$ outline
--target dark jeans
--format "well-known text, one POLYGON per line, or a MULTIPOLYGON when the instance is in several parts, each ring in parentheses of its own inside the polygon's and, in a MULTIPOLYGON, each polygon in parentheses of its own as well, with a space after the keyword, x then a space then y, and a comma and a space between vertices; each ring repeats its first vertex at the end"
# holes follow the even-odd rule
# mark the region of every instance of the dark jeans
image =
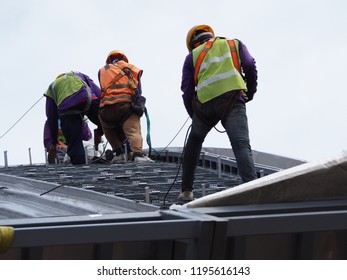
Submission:
MULTIPOLYGON (((85 150, 83 145, 82 128, 82 124, 83 114, 74 114, 68 115, 60 116, 61 126, 64 136, 66 140, 67 148, 67 154, 69 155, 72 164, 85 164, 85 150)), ((90 121, 99 127, 101 126, 98 116, 99 106, 99 101, 92 101, 89 109, 86 114, 90 121)), ((82 103, 81 107, 82 109, 84 105, 82 103)))
MULTIPOLYGON (((241 101, 237 100, 231 109, 226 113, 221 122, 226 131, 238 165, 239 174, 243 182, 247 182, 256 179, 256 175, 250 142, 249 136, 248 123, 245 104, 241 101)), ((189 191, 193 190, 196 169, 203 143, 207 134, 212 128, 211 124, 208 124, 200 118, 194 113, 192 121, 192 126, 185 149, 183 158, 182 181, 182 191, 189 191)), ((225 105, 228 101, 228 96, 223 95, 204 104, 202 104, 196 100, 198 109, 203 116, 205 120, 213 120, 224 111, 225 105)))

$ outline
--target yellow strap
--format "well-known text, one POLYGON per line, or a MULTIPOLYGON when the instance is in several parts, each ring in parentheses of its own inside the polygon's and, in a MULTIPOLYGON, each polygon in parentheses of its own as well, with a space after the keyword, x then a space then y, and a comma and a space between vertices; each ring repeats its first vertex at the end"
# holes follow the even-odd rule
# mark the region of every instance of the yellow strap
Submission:
POLYGON ((3 254, 7 252, 7 251, 10 247, 11 246, 14 234, 14 228, 12 227, 4 226, 0 226, 0 254, 3 254))

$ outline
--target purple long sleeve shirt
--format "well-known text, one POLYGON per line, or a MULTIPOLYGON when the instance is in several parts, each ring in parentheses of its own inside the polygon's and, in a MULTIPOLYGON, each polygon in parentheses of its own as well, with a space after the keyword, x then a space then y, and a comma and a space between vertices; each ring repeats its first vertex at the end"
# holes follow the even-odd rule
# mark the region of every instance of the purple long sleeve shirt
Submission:
MULTIPOLYGON (((192 99, 195 97, 196 91, 194 79, 194 68, 192 52, 190 52, 186 57, 183 66, 182 72, 182 76, 181 89, 183 93, 182 96, 185 107, 190 117, 194 116, 193 115, 192 99)), ((240 40, 239 42, 239 52, 241 63, 241 65, 247 87, 247 91, 249 96, 253 96, 257 89, 257 71, 255 59, 252 57, 247 48, 240 40)))
MULTIPOLYGON (((51 133, 51 142, 53 145, 58 143, 57 139, 58 125, 58 120, 59 114, 65 112, 78 105, 86 101, 85 86, 81 90, 72 95, 68 97, 63 101, 58 108, 56 104, 52 98, 46 97, 46 113, 49 130, 51 133)), ((80 72, 73 72, 80 77, 90 88, 92 93, 92 100, 101 100, 101 90, 94 82, 90 77, 80 72)))

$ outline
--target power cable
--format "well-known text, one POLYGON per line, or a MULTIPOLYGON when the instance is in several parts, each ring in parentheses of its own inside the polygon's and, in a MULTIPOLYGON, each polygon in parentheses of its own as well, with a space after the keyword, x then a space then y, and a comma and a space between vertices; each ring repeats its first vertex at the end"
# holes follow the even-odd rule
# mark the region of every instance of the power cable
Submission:
POLYGON ((176 182, 182 163, 182 160, 184 155, 185 149, 186 144, 189 132, 192 126, 193 125, 190 125, 187 130, 186 134, 182 151, 180 158, 180 162, 178 167, 176 175, 172 183, 166 193, 163 200, 163 204, 161 208, 163 209, 167 209, 166 203, 166 198, 169 193, 176 182))
MULTIPOLYGON (((188 136, 189 130, 191 129, 192 125, 190 125, 187 130, 184 142, 184 144, 180 158, 180 162, 178 167, 176 175, 172 183, 166 193, 163 200, 163 204, 161 208, 162 209, 167 209, 166 203, 166 198, 169 193, 176 182, 182 163, 182 159, 184 154, 186 143, 188 136)), ((171 141, 162 151, 164 151, 174 140, 183 128, 189 119, 190 118, 188 115, 188 117, 182 126, 174 137, 171 141)), ((214 126, 215 130, 219 132, 220 133, 225 133, 225 131, 221 131, 214 126)))
POLYGON ((20 118, 7 130, 4 134, 0 136, 0 139, 4 137, 9 131, 13 129, 22 118, 37 104, 44 96, 41 96, 43 97, 39 97, 41 98, 33 104, 20 118))

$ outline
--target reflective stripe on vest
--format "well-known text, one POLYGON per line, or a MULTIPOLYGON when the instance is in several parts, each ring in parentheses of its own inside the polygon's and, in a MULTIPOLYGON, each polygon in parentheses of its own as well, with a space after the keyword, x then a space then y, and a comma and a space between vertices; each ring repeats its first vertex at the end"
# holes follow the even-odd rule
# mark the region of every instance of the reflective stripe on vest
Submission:
POLYGON ((110 105, 122 102, 131 102, 132 100, 132 99, 131 95, 112 95, 110 96, 102 99, 102 106, 100 103, 100 108, 106 105, 110 105))
POLYGON ((239 68, 238 44, 234 42, 230 45, 226 39, 220 38, 216 38, 216 39, 211 46, 208 51, 206 51, 200 65, 197 65, 200 55, 206 47, 207 43, 204 44, 194 49, 192 53, 193 55, 193 61, 195 69, 199 68, 197 76, 197 86, 196 84, 198 98, 201 103, 204 103, 229 91, 238 89, 247 90, 246 84, 237 68, 239 68), (232 58, 236 59, 234 63, 232 58))
POLYGON ((117 64, 108 64, 100 69, 100 83, 102 90, 102 98, 100 102, 100 106, 101 108, 106 105, 116 104, 122 102, 131 102, 131 97, 134 93, 134 90, 130 87, 129 83, 129 79, 126 75, 122 74, 122 69, 125 67, 131 68, 134 78, 136 86, 138 83, 138 77, 142 74, 142 70, 130 64, 123 61, 118 61, 117 64))

